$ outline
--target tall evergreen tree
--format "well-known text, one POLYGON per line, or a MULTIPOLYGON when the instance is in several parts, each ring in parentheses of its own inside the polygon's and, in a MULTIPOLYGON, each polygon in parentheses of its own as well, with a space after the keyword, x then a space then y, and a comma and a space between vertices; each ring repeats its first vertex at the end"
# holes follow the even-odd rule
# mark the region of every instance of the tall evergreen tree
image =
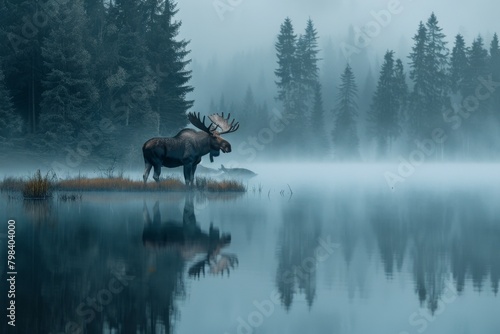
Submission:
POLYGON ((468 62, 468 66, 464 78, 464 82, 462 92, 462 97, 474 96, 476 88, 479 82, 479 77, 487 77, 489 69, 488 58, 488 51, 485 49, 483 40, 481 36, 474 39, 470 48, 467 54, 468 62))
POLYGON ((450 75, 450 79, 451 89, 453 93, 457 93, 463 89, 462 85, 468 65, 467 55, 467 51, 464 39, 462 35, 458 34, 455 38, 455 44, 452 51, 451 62, 450 75))
POLYGON ((5 148, 9 143, 13 143, 21 135, 22 127, 23 123, 21 118, 16 112, 13 104, 11 95, 5 84, 5 76, 1 67, 0 68, 0 143, 2 144, 2 148, 5 148))
POLYGON ((445 36, 439 26, 436 16, 432 13, 424 27, 422 21, 419 26, 418 31, 414 38, 415 44, 410 55, 411 65, 410 77, 414 82, 414 87, 410 99, 410 116, 409 121, 413 136, 420 138, 428 136, 430 131, 440 122, 442 113, 450 104, 448 96, 449 84, 447 75, 448 63, 448 50, 446 46, 445 36))
POLYGON ((153 80, 150 66, 146 57, 147 51, 141 26, 141 0, 118 0, 110 4, 106 39, 106 44, 111 44, 108 63, 106 65, 110 67, 105 78, 106 85, 114 99, 112 106, 114 113, 113 117, 119 117, 119 123, 127 126, 136 126, 140 113, 144 112, 143 108, 149 108, 143 96, 152 93, 152 88, 150 84, 153 80), (137 98, 140 91, 142 98, 137 98), (121 106, 115 109, 116 104, 121 106))
POLYGON ((408 100, 409 94, 408 85, 406 80, 406 76, 402 60, 398 58, 395 63, 394 75, 395 85, 395 92, 399 118, 401 121, 407 119, 407 114, 408 100))
POLYGON ((486 135, 482 130, 487 124, 487 120, 485 110, 490 101, 478 100, 479 106, 469 105, 470 97, 476 97, 476 89, 480 83, 480 77, 485 78, 489 75, 488 56, 488 51, 485 49, 482 37, 478 36, 473 41, 471 46, 468 51, 468 66, 464 78, 462 92, 463 101, 462 106, 465 110, 472 106, 475 112, 474 117, 470 117, 464 125, 460 135, 462 139, 462 151, 468 158, 472 157, 477 158, 484 154, 484 150, 488 142, 486 135))
POLYGON ((98 99, 98 93, 88 72, 90 61, 90 55, 83 42, 83 38, 86 34, 86 21, 82 0, 75 0, 59 6, 51 33, 43 42, 42 53, 47 73, 44 82, 44 90, 41 103, 40 131, 43 135, 43 143, 50 148, 57 149, 61 143, 72 144, 82 136, 82 131, 93 126, 92 104, 98 99))
POLYGON ((498 35, 495 33, 492 40, 490 44, 490 61, 489 66, 493 81, 498 82, 500 82, 500 48, 498 35))
POLYGON ((291 101, 292 101, 290 113, 294 115, 298 121, 305 121, 309 115, 308 113, 310 105, 312 89, 311 88, 311 74, 307 72, 307 67, 311 65, 306 63, 308 50, 307 49, 307 42, 304 36, 300 35, 297 41, 292 68, 292 79, 290 87, 290 93, 292 94, 291 101))
POLYGON ((314 93, 314 101, 313 105, 311 119, 312 139, 312 146, 315 152, 313 152, 317 158, 324 158, 327 154, 329 146, 326 138, 325 119, 321 85, 318 81, 315 86, 314 93))
POLYGON ((291 112, 292 106, 292 90, 294 66, 296 66, 295 57, 297 37, 294 33, 294 29, 290 18, 286 18, 284 22, 281 26, 277 41, 275 45, 277 58, 278 68, 274 71, 277 78, 276 84, 278 89, 278 94, 277 99, 283 103, 284 112, 291 112))
POLYGON ((341 76, 341 82, 338 88, 337 101, 335 111, 335 115, 333 135, 334 154, 337 160, 354 160, 359 159, 359 142, 356 123, 357 111, 357 93, 358 91, 353 72, 348 64, 341 76))
MULTIPOLYGON (((495 33, 491 42, 490 47, 489 71, 494 82, 500 82, 500 49, 498 35, 495 33)), ((499 122, 500 120, 500 112, 499 108, 500 104, 500 87, 497 87, 495 91, 492 93, 491 104, 491 110, 496 117, 499 122)))
MULTIPOLYGON (((449 84, 447 71, 449 67, 449 61, 448 59, 449 51, 446 45, 445 36, 434 13, 433 12, 426 23, 427 31, 426 60, 427 72, 426 70, 427 82, 426 96, 427 104, 427 115, 429 126, 433 128, 441 121, 442 114, 445 109, 450 106, 449 97, 449 84)), ((432 130, 428 127, 427 131, 432 130)))
POLYGON ((286 18, 280 29, 278 40, 275 45, 278 62, 278 68, 274 71, 277 78, 276 84, 278 89, 277 99, 283 104, 282 118, 287 119, 285 129, 279 134, 279 138, 274 144, 279 146, 282 152, 288 154, 295 154, 299 148, 299 139, 297 134, 303 131, 306 120, 307 103, 306 98, 306 92, 307 88, 305 84, 304 79, 307 75, 304 70, 304 55, 307 51, 307 46, 303 36, 297 39, 290 19, 286 18), (286 147, 288 151, 283 149, 286 147))
POLYGON ((392 143, 400 134, 401 128, 399 118, 399 97, 397 94, 395 66, 393 57, 394 51, 387 51, 384 57, 384 62, 382 66, 376 90, 374 94, 370 117, 372 134, 376 138, 378 154, 382 158, 391 149, 392 143))
POLYGON ((311 102, 313 101, 316 93, 316 88, 319 76, 319 71, 318 62, 319 60, 318 55, 319 51, 318 46, 318 36, 317 31, 314 26, 313 21, 309 19, 306 26, 305 33, 302 38, 303 40, 303 51, 301 55, 302 61, 301 59, 304 74, 303 79, 304 83, 307 88, 308 98, 311 102))
POLYGON ((20 0, 18 1, 4 1, 4 6, 0 6, 0 45, 0 55, 2 59, 6 84, 12 95, 12 101, 16 109, 20 111, 27 122, 26 130, 30 133, 36 133, 40 114, 40 104, 42 89, 43 64, 41 47, 43 39, 47 34, 49 24, 35 26, 31 20, 40 9, 38 2, 31 0, 20 0))
POLYGON ((444 33, 442 33, 442 29, 439 25, 437 18, 433 12, 426 23, 427 32, 426 58, 430 73, 434 73, 433 85, 436 89, 435 93, 443 95, 447 93, 446 89, 448 84, 446 76, 449 63, 448 57, 449 53, 445 39, 446 37, 444 33))
POLYGON ((147 22, 149 27, 147 38, 149 48, 148 52, 151 66, 154 72, 157 85, 155 93, 152 99, 153 110, 160 115, 161 123, 161 132, 166 133, 178 130, 186 125, 186 111, 193 106, 194 101, 187 98, 188 94, 192 92, 194 88, 189 85, 192 71, 187 68, 192 60, 187 58, 191 51, 187 49, 189 41, 178 38, 182 22, 173 19, 178 12, 177 3, 173 0, 149 0, 145 2, 149 5, 147 22))
POLYGON ((413 39, 415 43, 410 54, 410 77, 413 81, 413 89, 410 95, 409 102, 409 125, 410 135, 413 136, 422 137, 426 135, 425 133, 427 121, 426 116, 427 102, 426 98, 428 86, 429 74, 427 70, 426 61, 427 29, 424 24, 420 22, 418 30, 413 39))

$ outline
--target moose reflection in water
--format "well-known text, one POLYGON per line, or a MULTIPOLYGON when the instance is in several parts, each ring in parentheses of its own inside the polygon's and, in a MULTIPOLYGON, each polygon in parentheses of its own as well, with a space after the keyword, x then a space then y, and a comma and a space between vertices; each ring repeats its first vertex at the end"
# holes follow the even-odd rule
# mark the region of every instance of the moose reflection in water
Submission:
POLYGON ((205 268, 209 267, 209 273, 214 275, 227 273, 238 264, 237 256, 233 254, 221 253, 222 249, 230 245, 231 241, 231 234, 221 234, 220 231, 211 224, 208 232, 204 232, 197 223, 194 211, 193 194, 191 193, 186 196, 182 222, 178 221, 169 220, 162 222, 161 217, 159 201, 156 201, 153 210, 153 219, 151 219, 146 203, 144 203, 143 214, 144 224, 145 222, 142 239, 145 247, 155 251, 164 250, 176 253, 185 261, 191 261, 200 256, 202 256, 201 260, 196 261, 188 270, 189 276, 199 278, 202 273, 205 277, 205 268))

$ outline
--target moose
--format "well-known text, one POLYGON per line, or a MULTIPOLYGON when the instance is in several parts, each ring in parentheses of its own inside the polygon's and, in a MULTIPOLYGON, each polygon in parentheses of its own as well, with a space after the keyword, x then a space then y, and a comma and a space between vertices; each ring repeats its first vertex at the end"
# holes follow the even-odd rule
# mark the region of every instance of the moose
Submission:
POLYGON ((234 118, 229 124, 230 117, 229 113, 226 119, 223 112, 221 115, 215 114, 208 116, 212 123, 207 127, 205 123, 205 116, 200 120, 200 114, 188 113, 188 118, 189 122, 201 131, 187 128, 182 130, 173 137, 158 137, 150 139, 144 143, 142 148, 145 165, 145 170, 143 176, 144 183, 146 183, 151 169, 154 167, 154 173, 153 178, 158 184, 162 166, 171 168, 183 166, 184 177, 186 185, 192 185, 194 180, 194 176, 197 166, 201 161, 202 156, 210 153, 210 161, 213 162, 213 157, 219 156, 221 150, 225 153, 231 152, 231 144, 220 135, 235 132, 239 127, 239 122, 235 122, 234 118))

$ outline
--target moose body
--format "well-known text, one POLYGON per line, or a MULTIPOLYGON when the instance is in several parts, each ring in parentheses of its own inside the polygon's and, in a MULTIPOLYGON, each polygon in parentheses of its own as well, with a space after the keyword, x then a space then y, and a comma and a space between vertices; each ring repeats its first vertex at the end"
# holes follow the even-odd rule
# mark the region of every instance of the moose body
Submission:
POLYGON ((144 182, 146 183, 151 169, 154 168, 154 173, 153 178, 158 183, 162 166, 169 168, 183 166, 184 176, 187 185, 192 185, 197 165, 201 162, 201 157, 209 153, 211 162, 213 162, 213 157, 219 156, 221 150, 225 153, 231 152, 231 144, 224 139, 220 135, 224 133, 228 133, 236 131, 240 125, 237 123, 233 125, 234 121, 230 124, 228 122, 230 116, 229 114, 227 120, 222 113, 222 117, 216 114, 209 117, 212 122, 208 127, 205 124, 205 116, 201 121, 198 115, 189 112, 188 117, 189 121, 202 131, 198 131, 191 129, 183 129, 175 137, 163 137, 153 138, 145 142, 142 148, 145 165, 145 169, 143 177, 144 182), (216 131, 217 128, 221 128, 221 132, 216 131))

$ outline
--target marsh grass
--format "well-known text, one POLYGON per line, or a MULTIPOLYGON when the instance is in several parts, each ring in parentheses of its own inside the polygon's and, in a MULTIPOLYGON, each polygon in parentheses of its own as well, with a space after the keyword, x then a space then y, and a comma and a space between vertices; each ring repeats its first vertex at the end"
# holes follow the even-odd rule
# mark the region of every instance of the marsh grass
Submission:
POLYGON ((195 185, 198 190, 212 192, 246 192, 246 188, 243 183, 235 180, 225 180, 219 181, 212 179, 208 178, 198 177, 195 181, 195 185))
MULTIPOLYGON (((39 169, 33 176, 26 178, 5 177, 0 183, 0 190, 8 192, 22 192, 24 198, 29 199, 40 199, 49 198, 53 191, 73 192, 90 191, 138 191, 142 192, 163 191, 186 191, 191 188, 185 186, 183 181, 174 177, 168 177, 161 180, 159 185, 155 182, 150 182, 144 185, 143 181, 133 180, 122 176, 116 177, 104 177, 90 178, 82 176, 58 180, 55 174, 50 170, 44 177, 39 169)), ((246 188, 244 184, 239 181, 233 180, 216 180, 208 178, 198 177, 195 182, 195 188, 201 191, 217 193, 218 192, 246 192, 246 188)), ((65 200, 72 200, 70 197, 65 200)))
POLYGON ((12 192, 22 191, 24 187, 26 181, 19 177, 4 177, 4 178, 0 183, 0 189, 1 191, 12 192))
POLYGON ((56 177, 55 173, 52 171, 48 171, 43 177, 40 170, 37 170, 34 175, 28 178, 24 183, 22 189, 23 197, 26 199, 46 199, 51 197, 54 184, 56 177))

